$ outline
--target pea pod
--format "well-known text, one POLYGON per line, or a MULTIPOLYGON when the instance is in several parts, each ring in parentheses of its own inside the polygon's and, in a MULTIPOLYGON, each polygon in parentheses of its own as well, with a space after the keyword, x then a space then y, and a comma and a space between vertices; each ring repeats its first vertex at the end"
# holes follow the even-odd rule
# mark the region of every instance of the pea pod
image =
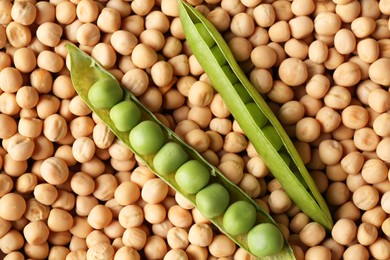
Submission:
POLYGON ((215 27, 197 10, 185 2, 178 0, 179 14, 187 41, 194 55, 209 77, 215 89, 220 94, 233 116, 266 164, 272 173, 278 180, 291 198, 308 216, 328 229, 333 226, 331 215, 325 201, 318 190, 293 144, 274 114, 240 68, 228 46, 215 27))
MULTIPOLYGON (((272 226, 274 231, 272 237, 270 237, 271 241, 278 241, 281 245, 277 252, 273 252, 272 256, 265 256, 261 255, 262 251, 255 248, 258 252, 255 256, 261 259, 294 259, 293 253, 290 247, 283 237, 275 222, 270 215, 263 210, 259 205, 240 189, 223 175, 218 169, 209 163, 197 152, 183 141, 171 130, 163 124, 133 95, 127 90, 123 88, 123 95, 122 99, 118 104, 127 101, 133 102, 139 110, 141 115, 139 123, 130 130, 121 131, 115 126, 115 122, 110 118, 110 109, 104 108, 98 108, 92 105, 88 97, 89 90, 93 84, 105 79, 115 80, 115 78, 89 56, 72 44, 67 44, 67 48, 70 55, 71 73, 72 82, 77 92, 85 102, 101 119, 123 143, 127 145, 153 172, 177 191, 183 195, 197 207, 197 200, 205 209, 204 214, 208 210, 213 211, 212 203, 218 203, 224 201, 230 205, 236 202, 243 201, 247 202, 252 205, 256 212, 256 225, 251 229, 256 235, 252 237, 260 236, 266 240, 268 234, 259 234, 254 227, 258 227, 265 224, 272 226), (157 124, 161 129, 163 133, 163 139, 165 143, 158 152, 155 152, 156 143, 151 146, 154 150, 146 151, 141 147, 142 153, 137 152, 139 149, 133 146, 131 142, 131 132, 136 129, 135 134, 139 134, 137 127, 146 122, 149 124, 157 124), (202 178, 206 181, 196 181, 197 185, 202 186, 208 181, 208 184, 198 192, 197 190, 188 189, 188 182, 183 176, 186 172, 190 173, 189 177, 193 176, 194 170, 199 163, 205 170, 210 173, 210 177, 202 178), (207 200, 211 191, 214 198, 213 190, 222 190, 223 197, 219 201, 207 200), (165 158, 172 160, 169 156, 180 155, 174 162, 168 165, 161 164, 165 152, 170 155, 165 158), (180 175, 176 175, 175 169, 181 172, 180 175), (179 183, 177 182, 175 177, 178 177, 179 183), (187 155, 182 155, 184 151, 187 155), (181 187, 179 184, 184 183, 181 187)), ((249 244, 247 240, 248 232, 238 235, 234 235, 226 232, 223 223, 224 213, 211 216, 210 221, 241 247, 249 251, 249 244)), ((268 250, 270 245, 264 241, 259 245, 262 245, 268 250)), ((224 206, 218 205, 221 212, 226 210, 224 206)), ((160 147, 161 143, 156 146, 160 147)))

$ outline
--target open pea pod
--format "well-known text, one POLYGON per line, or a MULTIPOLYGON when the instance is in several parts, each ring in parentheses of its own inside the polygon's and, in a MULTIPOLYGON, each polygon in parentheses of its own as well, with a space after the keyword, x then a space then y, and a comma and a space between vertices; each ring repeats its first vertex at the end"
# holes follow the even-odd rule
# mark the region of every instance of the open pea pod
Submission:
POLYGON ((197 10, 185 2, 178 0, 180 18, 188 44, 196 58, 207 74, 214 87, 220 94, 233 116, 266 164, 274 176, 281 184, 287 193, 303 212, 315 221, 321 224, 330 230, 333 224, 330 212, 325 201, 318 190, 288 135, 267 104, 248 79, 235 60, 233 55, 223 38, 214 26, 197 10))
MULTIPOLYGON (((125 132, 118 130, 110 117, 110 109, 99 109, 93 106, 88 97, 88 93, 92 85, 101 79, 116 79, 89 56, 72 44, 67 44, 67 48, 70 55, 71 76, 73 84, 78 94, 86 103, 101 119, 123 143, 127 145, 152 171, 169 185, 184 196, 196 206, 196 194, 190 194, 185 192, 175 180, 175 174, 160 174, 153 165, 154 154, 143 155, 138 153, 129 140, 129 131, 125 132)), ((166 140, 176 142, 188 154, 190 159, 198 161, 210 171, 210 183, 217 183, 222 185, 227 191, 229 195, 229 204, 239 201, 245 201, 253 205, 256 211, 256 224, 265 223, 270 223, 276 226, 277 225, 270 215, 263 210, 258 204, 234 184, 230 181, 215 167, 209 163, 197 152, 183 141, 171 130, 162 123, 133 95, 127 90, 123 88, 124 94, 123 100, 130 100, 135 103, 141 112, 141 121, 149 120, 153 121, 159 125, 165 134, 166 140)), ((226 232, 223 223, 223 214, 216 217, 210 218, 210 221, 219 229, 232 239, 236 244, 250 252, 247 241, 247 233, 239 235, 233 235, 226 232)), ((256 256, 260 259, 295 259, 292 250, 285 239, 282 248, 279 252, 270 256, 256 256)))

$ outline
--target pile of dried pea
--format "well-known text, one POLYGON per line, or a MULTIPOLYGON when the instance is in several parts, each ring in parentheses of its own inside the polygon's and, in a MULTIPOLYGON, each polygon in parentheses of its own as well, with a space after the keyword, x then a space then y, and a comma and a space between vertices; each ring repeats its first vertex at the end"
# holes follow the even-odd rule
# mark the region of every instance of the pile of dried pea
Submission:
POLYGON ((94 1, 0 1, 0 124, 1 151, 0 248, 6 259, 83 259, 87 254, 90 260, 98 255, 122 259, 130 255, 151 259, 175 259, 230 258, 243 259, 248 256, 225 236, 215 231, 204 217, 141 164, 128 149, 115 138, 74 92, 66 65, 65 43, 72 42, 93 56, 139 98, 147 107, 270 212, 278 222, 294 249, 297 259, 390 258, 389 178, 389 85, 390 41, 389 2, 372 0, 352 1, 247 1, 241 0, 191 1, 223 34, 235 56, 259 91, 263 94, 294 141, 312 175, 333 211, 336 224, 330 234, 295 207, 269 172, 226 109, 219 95, 214 92, 185 42, 173 0, 94 1))
POLYGON ((175 192, 199 210, 200 214, 207 218, 217 228, 224 232, 235 243, 255 256, 260 257, 272 255, 277 258, 289 259, 293 258, 293 251, 286 242, 281 230, 277 227, 277 223, 254 201, 234 184, 227 179, 217 168, 209 163, 194 149, 186 144, 170 129, 161 122, 129 91, 122 88, 116 78, 106 71, 89 56, 73 45, 66 45, 70 58, 71 75, 75 90, 92 110, 112 131, 123 144, 130 148, 139 161, 153 171, 159 177, 172 187, 175 192))

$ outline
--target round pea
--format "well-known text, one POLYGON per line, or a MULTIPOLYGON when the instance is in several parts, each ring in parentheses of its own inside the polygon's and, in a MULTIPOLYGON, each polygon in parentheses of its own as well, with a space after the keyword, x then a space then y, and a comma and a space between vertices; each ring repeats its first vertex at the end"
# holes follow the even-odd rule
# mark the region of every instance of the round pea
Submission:
POLYGON ((220 184, 214 183, 207 186, 198 192, 196 196, 196 204, 201 213, 207 218, 213 218, 223 214, 227 207, 229 203, 229 194, 225 188, 220 184))
POLYGON ((223 220, 223 226, 227 232, 233 235, 240 235, 245 233, 249 231, 254 225, 256 221, 256 211, 254 206, 248 202, 244 201, 237 201, 228 207, 224 215, 223 220))
POLYGON ((140 123, 131 130, 129 136, 130 142, 136 152, 142 155, 145 155, 155 153, 162 147, 165 141, 165 137, 161 128, 158 124, 149 120, 147 120, 140 123))
POLYGON ((112 107, 116 104, 121 100, 123 95, 123 91, 118 82, 111 78, 104 78, 106 79, 101 79, 94 83, 91 87, 88 93, 88 98, 93 106, 100 109, 108 109, 112 107))
POLYGON ((258 126, 261 127, 265 126, 268 121, 267 117, 264 114, 258 107, 256 103, 252 102, 248 102, 250 103, 245 104, 247 110, 251 115, 258 126))
POLYGON ((163 175, 166 175, 176 171, 176 170, 188 160, 188 156, 187 154, 180 145, 174 142, 169 142, 160 149, 156 155, 153 160, 153 165, 157 172, 163 175))
MULTIPOLYGON (((234 87, 236 91, 239 95, 241 99, 245 104, 249 103, 252 99, 252 98, 249 93, 248 93, 242 83, 237 83, 232 86, 234 87)), ((254 104, 253 101, 252 103, 254 104)))
POLYGON ((224 73, 232 84, 234 84, 238 82, 239 81, 237 77, 229 65, 224 65, 221 67, 224 73))
POLYGON ((291 161, 291 157, 286 153, 283 152, 279 153, 280 156, 287 165, 290 165, 291 161))
POLYGON ((254 254, 255 256, 260 257, 266 256, 278 253, 283 247, 284 241, 283 235, 278 228, 274 225, 270 223, 262 223, 257 225, 249 231, 247 238, 248 245, 250 252, 254 254))
POLYGON ((266 125, 266 126, 262 128, 262 130, 265 136, 276 150, 280 150, 283 145, 283 143, 281 139, 273 126, 269 125, 266 125))
POLYGON ((134 102, 127 100, 119 103, 113 106, 110 111, 110 117, 111 119, 114 123, 117 129, 123 132, 129 131, 130 130, 138 124, 141 118, 141 113, 134 102))
POLYGON ((202 23, 196 23, 195 26, 199 34, 200 34, 204 41, 210 49, 215 43, 215 42, 211 35, 206 28, 202 23))
POLYGON ((219 46, 216 45, 214 46, 210 49, 214 57, 220 66, 225 65, 227 62, 226 58, 225 58, 220 49, 219 46))
POLYGON ((195 160, 190 160, 182 165, 176 172, 175 179, 179 186, 186 192, 190 194, 195 194, 200 190, 208 183, 210 176, 208 169, 199 162, 195 160))

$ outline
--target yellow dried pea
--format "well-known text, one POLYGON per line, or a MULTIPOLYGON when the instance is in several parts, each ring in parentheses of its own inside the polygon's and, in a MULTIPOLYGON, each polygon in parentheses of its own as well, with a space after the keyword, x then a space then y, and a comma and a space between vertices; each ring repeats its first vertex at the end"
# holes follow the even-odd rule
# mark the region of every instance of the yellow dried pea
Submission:
POLYGON ((18 91, 22 86, 23 82, 22 74, 21 73, 18 69, 10 67, 5 67, 7 68, 2 69, 0 73, 0 79, 2 83, 0 87, 2 91, 10 93, 14 93, 18 91))
MULTIPOLYGON (((90 1, 88 2, 92 2, 94 1, 90 1)), ((277 6, 275 5, 277 4, 273 5, 273 6, 277 6)), ((365 11, 363 12, 367 12, 369 11, 365 11)), ((274 7, 273 7, 274 9, 276 8, 274 7)), ((86 1, 81 1, 84 2, 86 1)), ((365 10, 367 10, 366 8, 365 10)), ((372 17, 371 19, 373 19, 372 17)), ((306 14, 305 13, 305 15, 306 15, 306 14)), ((377 132, 377 134, 378 134, 378 133, 377 132)))
POLYGON ((119 12, 115 9, 108 7, 104 7, 100 12, 97 19, 97 25, 102 32, 109 33, 113 33, 121 28, 121 17, 119 12))
POLYGON ((335 224, 332 230, 332 236, 334 240, 340 244, 345 245, 346 245, 352 242, 356 237, 357 229, 356 225, 352 220, 348 219, 339 219, 335 224))
POLYGON ((93 46, 97 44, 101 38, 101 34, 99 29, 95 24, 91 23, 85 23, 80 26, 77 30, 76 35, 77 42, 78 42, 83 45, 89 46, 93 46))
POLYGON ((8 233, 3 236, 1 240, 0 247, 1 251, 5 253, 5 254, 9 254, 13 252, 14 251, 20 250, 23 247, 24 243, 24 239, 21 233, 15 229, 11 229, 8 233))

